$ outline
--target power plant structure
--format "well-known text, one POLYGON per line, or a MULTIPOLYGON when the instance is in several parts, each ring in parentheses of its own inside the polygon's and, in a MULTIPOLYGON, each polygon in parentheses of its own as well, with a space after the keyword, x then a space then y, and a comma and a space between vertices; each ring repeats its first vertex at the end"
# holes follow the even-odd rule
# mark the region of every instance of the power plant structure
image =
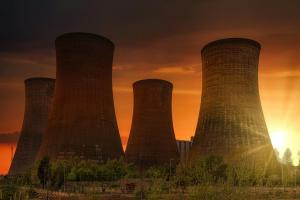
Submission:
POLYGON ((128 142, 125 154, 125 157, 128 162, 133 163, 140 169, 142 170, 152 166, 173 163, 174 165, 180 160, 173 128, 172 115, 172 94, 173 84, 167 81, 156 79, 147 79, 138 81, 133 84, 134 100, 134 104, 132 124, 128 142))
POLYGON ((21 132, 14 157, 9 171, 9 175, 20 175, 24 174, 33 167, 34 163, 42 141, 42 138, 45 133, 47 125, 48 117, 49 112, 51 108, 53 95, 54 90, 55 80, 50 78, 43 78, 30 78, 24 81, 25 83, 25 107, 24 118, 21 132))
POLYGON ((178 150, 180 156, 180 160, 182 163, 186 163, 188 161, 191 148, 192 148, 193 142, 193 137, 191 137, 191 140, 176 140, 176 142, 178 150))
POLYGON ((248 158, 257 163, 261 161, 266 164, 273 158, 273 149, 264 118, 260 100, 258 82, 258 67, 260 50, 261 46, 258 42, 248 39, 238 38, 230 38, 215 41, 208 44, 201 50, 202 60, 202 92, 200 112, 192 149, 191 154, 191 158, 212 155, 220 155, 227 161, 231 162, 243 158, 248 158))
POLYGON ((53 108, 50 114, 47 130, 39 153, 39 160, 44 156, 48 156, 52 159, 57 159, 76 156, 83 159, 101 161, 118 158, 124 154, 116 120, 113 97, 112 84, 112 68, 114 45, 109 39, 101 36, 89 33, 67 33, 58 37, 55 42, 56 48, 56 63, 57 67, 56 76, 56 81, 53 104, 53 108))

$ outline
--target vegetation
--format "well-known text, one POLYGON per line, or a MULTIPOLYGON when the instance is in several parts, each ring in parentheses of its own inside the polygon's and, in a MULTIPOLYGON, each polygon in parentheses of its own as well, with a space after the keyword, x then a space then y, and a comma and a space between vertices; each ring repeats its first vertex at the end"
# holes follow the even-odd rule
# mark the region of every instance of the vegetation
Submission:
POLYGON ((3 200, 9 200, 14 198, 17 191, 17 187, 13 184, 4 184, 6 185, 2 185, 0 188, 1 192, 0 195, 0 199, 3 200))
POLYGON ((286 165, 291 166, 293 165, 292 157, 292 153, 290 149, 288 148, 287 148, 284 153, 283 157, 282 158, 282 163, 286 165))
POLYGON ((44 157, 40 162, 39 167, 38 165, 37 175, 41 184, 42 184, 43 188, 46 188, 47 184, 49 180, 51 171, 50 170, 50 159, 48 157, 44 157))
MULTIPOLYGON (((170 165, 160 166, 150 168, 140 175, 133 165, 126 163, 123 159, 115 160, 110 160, 104 163, 99 163, 95 161, 81 160, 77 158, 52 162, 46 157, 41 160, 34 168, 22 177, 8 178, 4 179, 0 184, 0 199, 14 199, 20 192, 27 197, 30 198, 37 196, 37 188, 43 188, 47 190, 86 193, 91 195, 104 194, 108 192, 133 193, 136 197, 146 199, 166 199, 167 197, 173 199, 202 199, 239 199, 250 198, 249 194, 257 194, 250 189, 253 188, 266 188, 293 186, 300 184, 300 169, 298 174, 297 171, 298 168, 293 166, 291 160, 291 153, 287 150, 281 159, 285 164, 281 165, 280 169, 271 173, 267 173, 263 168, 254 166, 250 161, 244 160, 233 165, 225 163, 221 156, 209 156, 199 159, 192 163, 181 163, 171 166, 170 165)), ((275 191, 271 194, 283 196, 279 190, 275 191)), ((254 195, 253 200, 257 197, 254 195)))

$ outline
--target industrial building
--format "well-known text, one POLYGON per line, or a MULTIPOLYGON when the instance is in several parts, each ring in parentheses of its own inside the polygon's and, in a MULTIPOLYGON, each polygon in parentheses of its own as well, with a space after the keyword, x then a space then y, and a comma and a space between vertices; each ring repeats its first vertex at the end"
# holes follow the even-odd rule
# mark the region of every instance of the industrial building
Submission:
POLYGON ((42 141, 42 138, 45 132, 47 125, 49 111, 51 107, 55 82, 55 80, 50 78, 30 78, 25 81, 25 107, 24 118, 22 128, 16 150, 9 172, 10 175, 20 175, 24 174, 33 167, 36 157, 42 141))
POLYGON ((125 157, 128 162, 136 164, 140 170, 156 165, 160 165, 172 163, 175 164, 179 159, 178 149, 177 149, 175 136, 173 128, 172 115, 172 91, 173 85, 167 81, 156 79, 147 79, 138 81, 133 84, 134 100, 134 104, 132 124, 128 142, 125 154, 125 157))
POLYGON ((124 154, 115 115, 112 86, 112 68, 114 45, 109 39, 101 36, 89 33, 67 33, 58 37, 55 42, 56 50, 56 81, 52 112, 50 114, 48 126, 39 154, 39 159, 47 155, 52 159, 65 158, 74 156, 89 160, 106 161, 104 160, 118 158, 124 154))
POLYGON ((260 50, 261 46, 258 42, 248 39, 238 38, 230 38, 215 41, 208 44, 201 50, 202 60, 202 92, 200 112, 191 154, 192 158, 210 155, 219 155, 229 162, 244 158, 254 159, 254 163, 261 161, 266 164, 273 156, 273 150, 262 110, 259 93, 258 80, 258 67, 260 50))
POLYGON ((178 150, 180 157, 180 161, 184 163, 188 161, 191 148, 192 148, 193 142, 193 138, 192 136, 191 140, 176 140, 176 142, 178 150))

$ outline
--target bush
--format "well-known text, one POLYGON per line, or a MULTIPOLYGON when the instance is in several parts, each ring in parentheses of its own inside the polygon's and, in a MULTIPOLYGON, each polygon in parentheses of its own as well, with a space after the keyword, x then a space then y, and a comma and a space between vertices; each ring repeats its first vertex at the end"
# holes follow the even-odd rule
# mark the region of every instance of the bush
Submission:
MULTIPOLYGON (((81 161, 77 163, 73 163, 71 166, 66 168, 66 176, 68 181, 94 181, 107 182, 116 181, 126 177, 128 178, 137 177, 137 173, 133 165, 128 164, 122 159, 118 160, 108 160, 106 163, 102 164, 97 164, 96 162, 90 161, 81 161)), ((56 167, 54 171, 57 171, 57 174, 60 178, 62 173, 61 167, 56 167)))
POLYGON ((69 174, 68 172, 67 179, 69 181, 76 181, 77 180, 76 169, 74 168, 72 168, 70 172, 69 174))
POLYGON ((250 163, 246 161, 241 161, 241 162, 231 165, 227 168, 227 182, 233 185, 240 186, 248 186, 261 185, 265 185, 267 180, 264 171, 264 169, 256 167, 253 163, 250 163))
POLYGON ((111 160, 107 161, 105 165, 104 164, 104 168, 108 173, 110 175, 109 179, 111 179, 108 181, 114 181, 119 180, 124 177, 126 176, 127 170, 127 166, 123 159, 119 159, 121 160, 111 160))
POLYGON ((225 181, 227 177, 226 172, 227 166, 224 162, 222 157, 218 156, 212 156, 205 157, 196 161, 192 163, 190 170, 190 173, 192 177, 192 180, 193 184, 205 184, 209 183, 210 184, 214 183, 223 182, 225 181))
POLYGON ((180 164, 181 165, 178 165, 176 170, 176 174, 173 179, 175 187, 180 189, 181 192, 184 193, 187 187, 188 186, 192 184, 193 176, 191 173, 191 169, 188 165, 184 165, 180 164))
POLYGON ((146 175, 145 173, 146 178, 159 179, 167 179, 169 178, 169 174, 170 174, 168 166, 167 166, 161 165, 163 166, 154 166, 150 168, 146 171, 146 175))
POLYGON ((138 172, 134 164, 126 164, 126 173, 125 178, 138 178, 139 176, 138 172))
POLYGON ((16 186, 12 184, 6 184, 8 185, 4 185, 0 187, 1 192, 1 196, 2 196, 1 200, 9 200, 13 199, 15 194, 18 190, 16 186))
POLYGON ((148 199, 162 199, 163 194, 166 194, 168 192, 169 186, 168 188, 168 183, 163 179, 155 179, 152 183, 150 188, 148 189, 147 193, 148 199))
POLYGON ((82 181, 94 181, 95 179, 95 174, 93 170, 88 168, 80 167, 82 168, 78 168, 76 171, 77 180, 82 181))
POLYGON ((63 162, 57 162, 53 164, 52 163, 51 172, 51 187, 54 189, 60 189, 62 185, 63 185, 66 178, 66 173, 67 173, 63 162))

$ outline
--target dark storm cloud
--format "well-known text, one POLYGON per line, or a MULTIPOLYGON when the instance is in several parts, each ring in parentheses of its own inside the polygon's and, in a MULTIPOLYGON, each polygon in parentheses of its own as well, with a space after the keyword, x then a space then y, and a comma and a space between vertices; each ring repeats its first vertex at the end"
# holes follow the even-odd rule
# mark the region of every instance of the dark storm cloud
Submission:
MULTIPOLYGON (((48 75, 53 76, 55 66, 54 47, 54 39, 59 35, 65 32, 78 31, 92 32, 104 35, 112 39, 116 44, 115 65, 122 66, 122 75, 125 69, 129 72, 148 71, 155 71, 160 68, 181 65, 195 65, 200 63, 200 48, 209 41, 218 38, 240 36, 256 39, 263 43, 265 48, 279 54, 279 50, 291 49, 296 65, 300 64, 300 59, 295 54, 300 48, 300 28, 299 24, 300 14, 298 10, 300 4, 299 0, 268 0, 264 1, 256 0, 192 0, 188 1, 176 0, 159 0, 147 1, 133 0, 129 1, 113 0, 90 0, 86 1, 72 0, 57 0, 45 1, 31 0, 23 1, 12 0, 2 2, 0 9, 0 23, 2 27, 0 33, 0 81, 4 78, 19 81, 32 75, 48 75)), ((198 65, 195 70, 200 71, 198 65)), ((281 68, 278 64, 275 68, 281 68)))
POLYGON ((215 30, 237 28, 262 28, 275 26, 280 27, 284 25, 299 31, 299 26, 293 25, 293 23, 297 23, 300 16, 298 10, 300 3, 296 0, 283 1, 281 0, 269 0, 265 1, 255 0, 228 0, 224 1, 216 0, 193 0, 189 1, 173 0, 167 0, 163 1, 159 0, 147 1, 133 0, 129 1, 113 0, 107 1, 91 0, 87 1, 69 0, 60 0, 42 1, 34 0, 20 1, 12 0, 4 2, 1 8, 1 22, 3 29, 0 34, 0 39, 2 44, 1 50, 4 51, 11 48, 25 48, 52 47, 53 39, 58 35, 64 32, 75 31, 90 31, 106 35, 113 39, 122 45, 136 45, 147 44, 168 37, 179 34, 189 33, 195 31, 202 31, 207 32, 215 30))
MULTIPOLYGON (((0 22, 1 26, 0 39, 0 110, 6 110, 0 119, 8 118, 7 116, 10 112, 8 108, 14 97, 18 97, 19 105, 23 105, 23 80, 33 76, 46 76, 55 77, 55 56, 54 41, 57 36, 63 33, 77 31, 91 32, 109 37, 116 45, 114 64, 114 86, 131 90, 131 85, 135 80, 148 77, 156 77, 163 78, 173 81, 180 90, 187 90, 187 84, 191 90, 198 90, 201 83, 201 69, 200 50, 203 45, 212 40, 225 37, 248 37, 262 42, 261 71, 263 75, 273 76, 295 74, 300 76, 300 73, 295 73, 300 67, 300 28, 299 24, 300 14, 299 10, 300 0, 186 0, 154 0, 150 1, 132 0, 128 1, 116 0, 28 0, 24 1, 16 0, 1 1, 0 12, 0 22), (188 81, 194 81, 194 85, 188 81), (186 75, 190 77, 187 81, 186 75)), ((19 110, 18 116, 22 116, 22 110, 19 110)), ((16 118, 11 114, 11 119, 16 118)))
POLYGON ((54 74, 54 64, 53 60, 49 58, 46 53, 44 56, 43 54, 37 55, 28 53, 8 54, 10 53, 1 54, 0 52, 0 83, 4 81, 4 82, 8 80, 15 80, 24 79, 28 77, 34 76, 38 74, 40 76, 47 76, 50 74, 54 74))

